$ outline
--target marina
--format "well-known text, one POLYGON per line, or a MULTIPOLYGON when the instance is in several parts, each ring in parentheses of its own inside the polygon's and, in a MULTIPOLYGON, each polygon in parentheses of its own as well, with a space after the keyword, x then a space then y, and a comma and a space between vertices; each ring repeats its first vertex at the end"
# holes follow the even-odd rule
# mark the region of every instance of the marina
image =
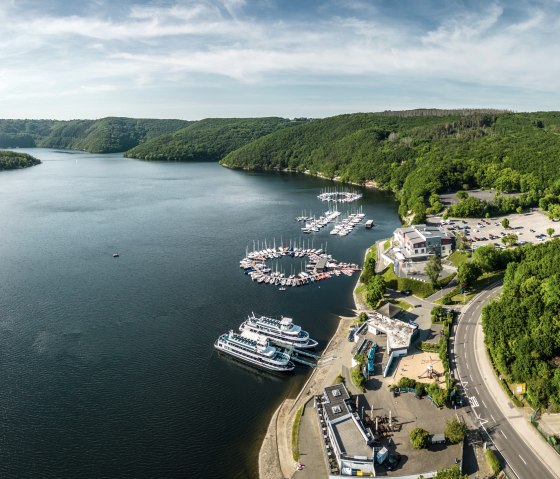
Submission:
POLYGON ((338 203, 348 203, 356 201, 362 198, 362 194, 355 191, 343 190, 334 189, 336 190, 326 189, 321 192, 317 197, 323 201, 338 203))
POLYGON ((331 235, 346 236, 351 233, 356 226, 364 219, 366 215, 360 210, 360 212, 352 213, 348 213, 346 217, 336 224, 330 232, 331 235))
POLYGON ((290 243, 290 246, 266 247, 250 252, 246 251, 246 256, 240 262, 240 266, 251 279, 259 284, 269 284, 280 288, 295 287, 312 284, 319 281, 343 274, 347 276, 351 276, 361 269, 357 264, 340 262, 333 258, 320 248, 308 248, 290 243), (275 270, 267 264, 268 260, 277 260, 284 257, 304 259, 299 272, 292 267, 289 275, 276 265, 275 270))

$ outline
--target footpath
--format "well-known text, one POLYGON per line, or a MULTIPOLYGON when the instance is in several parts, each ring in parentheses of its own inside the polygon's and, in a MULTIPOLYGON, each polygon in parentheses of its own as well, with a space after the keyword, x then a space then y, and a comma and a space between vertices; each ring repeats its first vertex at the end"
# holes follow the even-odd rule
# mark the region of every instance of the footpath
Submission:
POLYGON ((296 473, 295 464, 292 453, 292 429, 297 412, 302 407, 315 395, 322 393, 324 387, 333 383, 342 370, 342 367, 348 359, 354 343, 347 341, 348 328, 355 321, 355 317, 341 318, 337 330, 323 353, 322 358, 301 390, 298 396, 294 399, 285 399, 274 414, 271 420, 259 454, 259 479, 271 479, 290 478, 296 473))

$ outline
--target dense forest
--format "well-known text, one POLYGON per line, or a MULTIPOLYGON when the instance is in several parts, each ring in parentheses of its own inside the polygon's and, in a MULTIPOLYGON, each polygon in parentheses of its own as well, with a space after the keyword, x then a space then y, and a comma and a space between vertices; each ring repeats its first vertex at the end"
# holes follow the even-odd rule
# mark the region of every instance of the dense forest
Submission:
POLYGON ((45 147, 77 149, 92 152, 109 152, 126 151, 125 156, 148 160, 181 161, 218 161, 231 168, 306 172, 357 184, 372 184, 395 193, 400 202, 399 213, 403 218, 411 215, 414 222, 423 222, 427 214, 441 212, 444 207, 439 194, 477 188, 494 189, 495 196, 488 200, 465 196, 447 212, 454 216, 489 216, 539 206, 556 219, 560 216, 560 112, 515 113, 497 110, 447 110, 425 109, 419 110, 348 114, 323 119, 243 118, 208 119, 197 121, 106 118, 99 120, 0 120, 0 147, 45 147))
POLYGON ((109 117, 97 120, 72 120, 68 121, 46 120, 0 120, 0 148, 30 148, 35 147, 58 148, 82 150, 93 153, 109 153, 126 151, 149 139, 169 133, 185 127, 190 122, 179 120, 133 119, 128 118, 109 117))
POLYGON ((40 160, 32 156, 27 154, 10 151, 0 150, 0 171, 4 170, 17 169, 24 168, 40 164, 41 162, 40 160))
POLYGON ((182 161, 219 161, 227 154, 250 142, 268 134, 290 126, 301 124, 304 120, 297 120, 293 121, 275 117, 267 118, 212 118, 194 122, 179 131, 152 139, 126 152, 124 156, 147 160, 182 161))
MULTIPOLYGON (((505 276, 503 291, 500 299, 486 306, 483 311, 483 325, 486 343, 498 370, 509 383, 527 383, 527 398, 533 407, 543 407, 555 412, 560 412, 560 240, 553 240, 537 246, 527 246, 516 249, 516 258, 510 257, 505 276)), ((498 257, 499 253, 495 252, 493 256, 498 257)))
POLYGON ((400 200, 399 214, 404 217, 410 212, 415 213, 415 222, 423 222, 426 214, 439 211, 444 207, 438 198, 440 193, 472 188, 493 188, 499 193, 520 193, 519 197, 509 196, 481 204, 472 199, 467 202, 467 207, 472 206, 470 213, 480 215, 490 212, 506 212, 536 204, 545 197, 542 206, 556 216, 560 216, 560 180, 556 180, 560 167, 560 112, 517 113, 491 110, 449 110, 436 113, 432 109, 404 112, 391 112, 343 115, 309 122, 262 137, 230 153, 221 162, 224 166, 247 169, 275 169, 308 172, 360 184, 371 182, 382 188, 393 190, 400 200))

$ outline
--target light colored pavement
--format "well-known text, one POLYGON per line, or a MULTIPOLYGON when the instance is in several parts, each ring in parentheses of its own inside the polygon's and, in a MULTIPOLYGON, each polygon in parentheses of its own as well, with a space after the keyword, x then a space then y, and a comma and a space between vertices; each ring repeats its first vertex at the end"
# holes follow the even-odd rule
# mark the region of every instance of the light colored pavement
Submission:
POLYGON ((320 429, 316 412, 313 406, 313 400, 309 400, 306 405, 301 419, 300 426, 299 442, 300 464, 305 465, 304 469, 296 472, 294 477, 297 479, 322 479, 328 476, 328 473, 324 457, 323 447, 322 446, 323 442, 320 433, 320 429))
POLYGON ((507 463, 507 470, 511 476, 521 479, 537 477, 541 479, 560 478, 560 457, 546 443, 529 422, 527 412, 513 406, 499 384, 498 380, 493 372, 486 355, 481 324, 481 309, 489 300, 500 293, 500 285, 482 292, 474 298, 468 307, 464 308, 461 318, 455 329, 455 339, 451 354, 451 365, 456 367, 456 376, 459 377, 472 411, 471 419, 485 431, 488 441, 492 442, 507 463))
POLYGON ((426 301, 433 302, 441 298, 446 294, 448 293, 456 287, 458 283, 456 279, 457 278, 453 278, 448 285, 444 288, 443 288, 432 295, 426 298, 426 301))

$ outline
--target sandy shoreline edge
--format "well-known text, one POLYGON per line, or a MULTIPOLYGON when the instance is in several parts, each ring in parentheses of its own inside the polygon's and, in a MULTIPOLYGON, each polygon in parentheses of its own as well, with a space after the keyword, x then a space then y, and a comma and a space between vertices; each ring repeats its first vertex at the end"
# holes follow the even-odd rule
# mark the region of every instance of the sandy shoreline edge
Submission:
MULTIPOLYGON (((341 371, 341 365, 339 361, 331 361, 328 366, 319 367, 314 369, 295 399, 285 399, 274 413, 271 419, 261 446, 258 463, 260 479, 268 479, 291 478, 295 472, 291 446, 292 425, 298 409, 316 394, 320 394, 326 385, 332 384, 341 371)), ((334 355, 342 341, 346 341, 348 328, 357 317, 341 317, 336 330, 323 352, 322 357, 334 355)), ((359 276, 353 290, 354 306, 357 314, 364 307, 357 298, 356 291, 361 284, 359 276)), ((369 247, 364 254, 364 261, 366 256, 370 249, 369 247)))

